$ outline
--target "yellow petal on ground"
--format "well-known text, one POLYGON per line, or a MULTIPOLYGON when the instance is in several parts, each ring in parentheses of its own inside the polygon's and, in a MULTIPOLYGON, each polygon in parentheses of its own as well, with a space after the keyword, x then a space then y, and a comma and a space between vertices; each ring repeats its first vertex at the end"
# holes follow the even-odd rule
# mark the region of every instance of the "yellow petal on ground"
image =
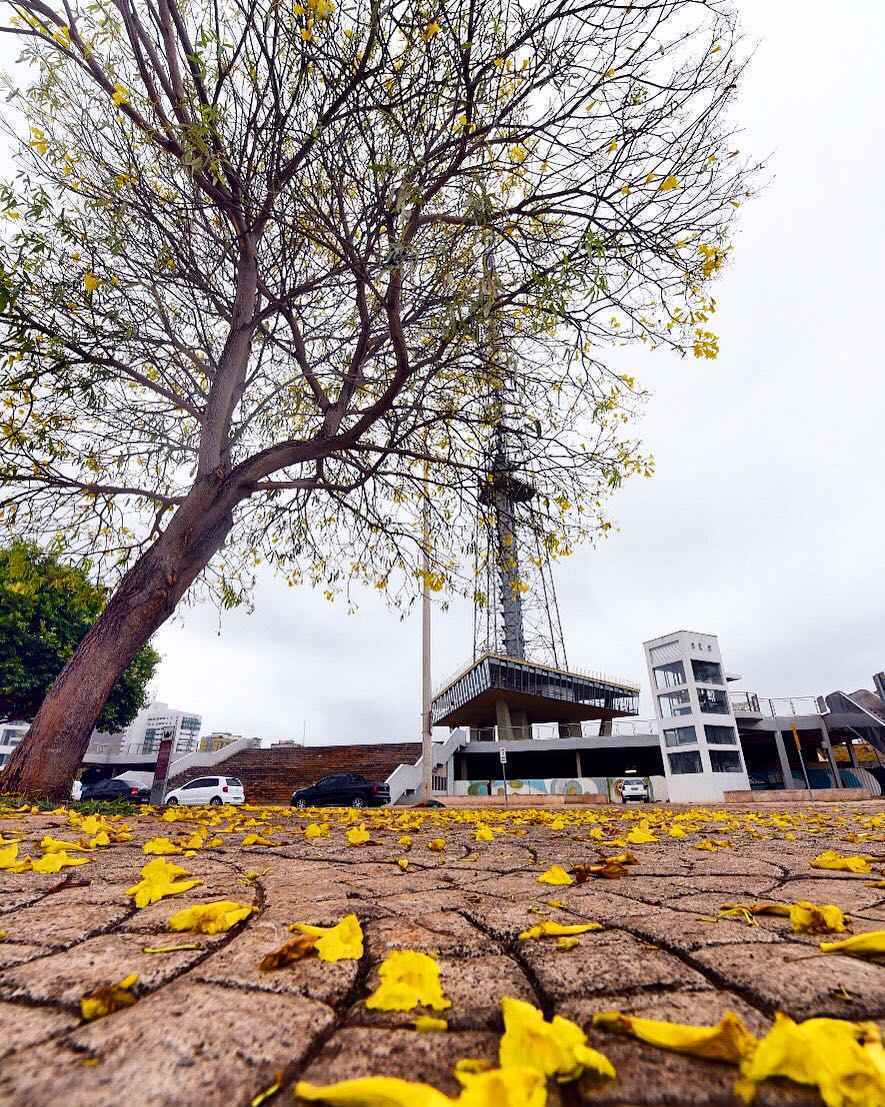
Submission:
POLYGON ((370 839, 370 834, 366 831, 365 827, 361 825, 360 827, 354 827, 346 832, 346 838, 351 846, 359 846, 367 843, 370 839))
POLYGON ((18 864, 18 856, 19 844, 17 842, 0 849, 0 870, 10 869, 14 866, 18 864))
POLYGON ((169 918, 168 925, 170 929, 178 931, 186 930, 201 933, 212 934, 228 930, 239 922, 245 919, 256 910, 253 906, 231 901, 222 900, 191 907, 178 912, 169 918))
POLYGON ((555 936, 566 936, 580 934, 601 929, 603 925, 595 922, 583 924, 561 924, 552 920, 545 920, 518 934, 519 940, 524 941, 555 936))
POLYGON ((626 841, 631 844, 644 844, 657 842, 661 840, 646 827, 636 827, 626 836, 626 841))
POLYGON ((316 948, 319 958, 324 961, 335 961, 361 958, 363 954, 363 933, 358 918, 353 913, 342 918, 334 927, 322 927, 298 922, 291 928, 303 934, 317 939, 316 948))
POLYGON ((416 1017, 413 1023, 415 1029, 420 1032, 439 1032, 448 1030, 448 1024, 446 1020, 425 1015, 421 1015, 416 1017))
POLYGON ((165 897, 182 893, 202 883, 199 879, 183 880, 175 880, 180 876, 189 876, 188 872, 183 868, 162 858, 156 858, 142 867, 140 874, 142 879, 126 891, 127 895, 134 898, 135 906, 140 909, 165 897))
POLYGON ((570 885, 574 883, 573 879, 560 865, 554 865, 546 871, 537 877, 537 882, 552 885, 570 885))
POLYGON ((402 871, 406 871, 409 867, 410 862, 406 857, 402 857, 397 859, 397 864, 402 871))
POLYGON ((593 1026, 621 1031, 654 1045, 677 1052, 713 1059, 738 1062, 756 1047, 756 1039, 747 1029, 741 1018, 728 1010, 716 1026, 699 1026, 633 1017, 614 1011, 594 1014, 593 1026))
POLYGON ((740 1077, 734 1089, 746 1105, 753 1101, 758 1083, 770 1077, 785 1077, 799 1084, 816 1086, 827 1107, 874 1107, 885 1102, 885 1063, 878 1026, 873 1022, 856 1023, 830 1018, 811 1019, 798 1024, 782 1013, 776 1013, 774 1025, 753 1051, 742 1060, 740 1077))
POLYGON ((79 843, 56 839, 46 834, 41 840, 40 847, 44 853, 62 852, 73 851, 86 852, 86 848, 79 843))
POLYGON ((143 848, 143 852, 147 854, 164 855, 181 854, 181 848, 173 843, 168 837, 154 837, 145 842, 143 848))
POLYGON ((556 1015, 550 1022, 545 1021, 541 1011, 528 1002, 505 996, 501 1001, 505 1032, 499 1043, 499 1059, 502 1069, 529 1066, 545 1077, 552 1076, 562 1083, 578 1079, 586 1069, 597 1075, 615 1078, 615 1070, 605 1056, 587 1045, 586 1035, 576 1023, 556 1015))
POLYGON ((575 937, 564 936, 559 938, 556 943, 556 947, 558 950, 567 951, 576 947, 579 943, 578 939, 575 937))
POLYGON ((180 951, 186 951, 199 950, 204 947, 197 943, 181 943, 172 945, 143 947, 142 952, 146 954, 161 954, 172 953, 180 951))
POLYGON ((387 1076, 373 1076, 342 1081, 335 1084, 322 1086, 300 1081, 295 1085, 295 1095, 303 1100, 347 1107, 451 1107, 453 1101, 441 1092, 428 1085, 387 1076))
POLYGON ((61 867, 76 866, 91 863, 92 859, 83 857, 72 857, 63 852, 53 852, 31 862, 30 866, 33 871, 43 873, 54 873, 60 871, 61 867))
POLYGON ((528 1066, 495 1069, 473 1074, 457 1070, 455 1074, 464 1087, 457 1101, 457 1107, 545 1107, 547 1100, 546 1082, 542 1073, 528 1066))
POLYGON ((823 942, 819 944, 822 951, 827 953, 836 952, 843 952, 855 956, 876 958, 885 956, 885 929, 856 935, 845 939, 829 942, 823 942))
POLYGON ((98 988, 94 991, 83 996, 80 1001, 81 1017, 87 1021, 91 1021, 103 1017, 123 1008, 135 1004, 138 998, 130 991, 138 981, 138 974, 132 973, 115 985, 98 988))
POLYGON ((868 855, 842 855, 837 851, 831 849, 823 852, 811 860, 810 865, 817 868, 858 873, 871 873, 870 861, 875 859, 868 855))
POLYGON ((250 1107, 259 1107, 272 1098, 280 1091, 282 1084, 282 1072, 276 1074, 276 1078, 273 1083, 254 1096, 250 1102, 250 1107))
POLYGON ((90 839, 88 844, 90 849, 107 846, 111 845, 111 840, 107 832, 101 829, 95 836, 90 839))
POLYGON ((793 931, 799 933, 819 933, 842 932, 846 931, 846 917, 838 906, 830 904, 817 905, 809 901, 798 901, 789 906, 789 915, 793 931))
POLYGON ((490 828, 484 825, 480 825, 477 829, 474 836, 475 841, 480 842, 490 842, 494 840, 494 835, 490 828))
POLYGON ((310 823, 304 830, 304 836, 308 839, 314 839, 322 837, 327 837, 330 832, 329 824, 322 824, 310 823))
POLYGON ((366 1007, 370 1009, 409 1011, 420 1005, 430 1007, 435 1010, 446 1010, 452 1003, 443 994, 439 977, 439 968, 435 960, 426 953, 409 950, 396 950, 389 953, 379 968, 380 982, 376 990, 366 1001, 366 1007))
POLYGON ((428 844, 428 849, 435 852, 443 852, 445 849, 446 843, 444 838, 439 837, 431 840, 428 844))

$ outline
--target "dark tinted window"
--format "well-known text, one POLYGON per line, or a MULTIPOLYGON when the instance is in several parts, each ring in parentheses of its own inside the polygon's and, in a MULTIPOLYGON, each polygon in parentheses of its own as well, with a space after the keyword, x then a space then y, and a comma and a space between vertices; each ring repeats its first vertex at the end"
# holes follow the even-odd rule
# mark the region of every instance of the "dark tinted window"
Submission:
POLYGON ((231 777, 226 778, 228 785, 235 787, 242 787, 242 783, 240 779, 231 777))
POLYGON ((668 754, 669 761, 672 774, 693 774, 702 772, 702 764, 699 752, 691 751, 693 752, 686 752, 672 753, 668 754))
POLYGON ((210 778, 198 778, 183 785, 183 789, 192 789, 206 787, 210 786, 211 781, 210 778))
POLYGON ((742 771, 742 765, 740 756, 736 751, 720 750, 711 749, 709 752, 710 756, 712 772, 717 772, 738 773, 742 771))
POLYGON ((720 685, 724 684, 720 664, 708 661, 692 659, 691 663, 695 681, 701 683, 707 683, 720 685))

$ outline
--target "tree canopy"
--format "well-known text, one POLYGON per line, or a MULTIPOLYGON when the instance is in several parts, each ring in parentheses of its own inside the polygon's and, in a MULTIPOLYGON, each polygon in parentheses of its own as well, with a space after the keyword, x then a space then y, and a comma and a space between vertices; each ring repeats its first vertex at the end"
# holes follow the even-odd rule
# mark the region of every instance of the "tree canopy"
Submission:
POLYGON ((68 5, 16 3, 10 26, 39 77, 12 97, 22 172, 2 192, 3 415, 0 460, 6 523, 122 570, 155 540, 196 481, 215 471, 236 487, 236 521, 212 577, 227 602, 237 602, 244 576, 258 558, 331 589, 351 574, 384 588, 395 570, 413 568, 424 457, 429 458, 438 569, 447 576, 468 540, 476 486, 504 380, 507 417, 523 434, 518 461, 545 495, 551 540, 563 547, 604 525, 603 493, 649 463, 623 430, 639 388, 605 363, 605 348, 635 340, 713 358, 719 345, 708 321, 716 306, 706 287, 729 251, 731 221, 747 190, 747 166, 735 151, 727 110, 742 71, 732 11, 718 0, 650 0, 633 4, 459 0, 436 7, 323 0, 301 3, 146 0, 68 5), (495 314, 499 355, 489 359, 482 325, 495 314), (493 248, 497 281, 483 280, 482 257, 493 248))
MULTIPOLYGON (((19 543, 0 550, 0 720, 31 720, 38 711, 44 696, 106 604, 106 590, 94 585, 81 568, 68 565, 30 545, 19 543)), ((142 647, 115 685, 97 722, 101 729, 117 733, 128 725, 147 701, 146 690, 161 657, 150 645, 142 647)))
POLYGON ((20 39, 27 83, 12 90, 5 124, 18 148, 18 176, 0 188, 0 511, 11 532, 87 557, 120 585, 55 686, 3 777, 10 786, 61 794, 112 682, 196 582, 206 582, 227 605, 243 600, 256 564, 266 560, 293 584, 308 581, 333 598, 354 579, 394 594, 423 576, 439 588, 475 586, 466 569, 494 437, 506 423, 510 466, 537 490, 536 539, 554 557, 606 528, 605 498, 626 476, 651 470, 627 424, 642 391, 608 354, 633 341, 712 359, 718 351, 710 284, 732 249, 731 227, 755 169, 737 150, 731 108, 746 64, 732 8, 723 0, 447 0, 434 6, 382 0, 17 0, 3 32, 20 39), (48 748, 67 750, 46 777, 48 748))

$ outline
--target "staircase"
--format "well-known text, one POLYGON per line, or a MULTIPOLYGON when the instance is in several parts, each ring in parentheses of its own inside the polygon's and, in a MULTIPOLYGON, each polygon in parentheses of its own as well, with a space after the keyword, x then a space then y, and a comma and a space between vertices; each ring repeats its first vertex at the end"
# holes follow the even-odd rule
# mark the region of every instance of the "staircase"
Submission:
POLYGON ((167 783, 167 792, 197 777, 216 774, 240 778, 243 784, 247 803, 288 804, 295 789, 307 786, 332 773, 347 772, 359 773, 371 781, 383 782, 403 763, 415 764, 421 753, 421 743, 386 743, 307 747, 303 746, 238 749, 225 758, 218 757, 224 750, 206 756, 201 765, 192 762, 199 754, 189 755, 187 768, 180 772, 174 763, 172 769, 174 774, 167 783))

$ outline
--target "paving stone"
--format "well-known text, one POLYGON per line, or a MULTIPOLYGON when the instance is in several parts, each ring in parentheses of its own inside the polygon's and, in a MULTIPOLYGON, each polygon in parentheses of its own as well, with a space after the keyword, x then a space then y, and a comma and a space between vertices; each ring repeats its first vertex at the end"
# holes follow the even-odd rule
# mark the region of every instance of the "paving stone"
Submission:
POLYGON ((711 948, 693 954, 695 960, 738 988, 753 996, 770 1010, 781 1010, 797 1019, 824 1016, 839 1018, 880 1018, 885 1016, 885 967, 842 955, 814 956, 802 942, 785 941, 774 944, 749 943, 711 948))
POLYGON ((182 980, 117 1013, 71 1032, 60 1043, 25 1051, 18 1056, 15 1068, 5 1064, 0 1072, 0 1104, 27 1102, 28 1107, 56 1107, 60 1101, 68 1107, 117 1107, 124 1101, 143 1107, 179 1107, 198 1103, 202 1107, 226 1107, 247 1102, 273 1081, 275 1073, 298 1064, 320 1036, 327 1032, 333 1021, 333 1011, 303 997, 264 994, 256 1005, 255 994, 182 980), (83 1060, 98 1060, 98 1065, 85 1065, 83 1060), (28 1088, 25 1100, 21 1088, 28 1088))
POLYGON ((459 913, 452 911, 423 911, 408 917, 400 916, 383 918, 368 924, 365 930, 367 948, 373 959, 381 959, 394 949, 411 949, 430 953, 437 956, 462 957, 487 953, 489 949, 489 940, 487 936, 471 924, 459 913))
POLYGON ((673 956, 626 933, 615 931, 589 932, 579 937, 579 945, 567 951, 557 949, 555 939, 530 940, 520 944, 521 956, 545 993, 557 1005, 574 997, 603 992, 621 992, 658 986, 699 990, 709 987, 704 977, 673 956))
MULTIPOLYGON (((457 1095, 460 1087, 451 1073, 456 1060, 467 1057, 497 1062, 499 1034, 470 1031, 420 1032, 412 1030, 389 1030, 381 1033, 369 1028, 348 1027, 336 1031, 302 1075, 303 1080, 317 1084, 381 1074, 428 1083, 449 1095, 457 1095)), ((296 1100, 299 1105, 306 1101, 296 1100)))
POLYGON ((15 941, 5 940, 0 943, 0 969, 1 969, 28 961, 45 953, 47 949, 43 946, 25 943, 19 943, 15 941))
POLYGON ((20 1005, 0 1001, 0 1058, 13 1054, 18 1050, 31 1048, 35 1044, 72 1028, 79 1024, 79 1018, 72 1013, 52 1008, 20 1005))
POLYGON ((654 913, 630 916, 622 922, 623 927, 640 936, 651 939, 670 948, 688 952, 709 946, 733 943, 745 943, 752 944, 778 941, 777 935, 763 927, 750 927, 743 923, 724 920, 713 922, 707 921, 691 910, 680 911, 658 907, 654 913))
MULTIPOLYGON (((537 997, 527 977, 515 960, 499 953, 460 959, 438 958, 443 993, 451 1002, 451 1007, 441 1012, 420 1008, 410 1012, 383 1011, 366 1009, 364 998, 354 1004, 347 1016, 348 1025, 379 1027, 411 1027, 419 1014, 428 1014, 445 1019, 452 1029, 502 1029, 500 1010, 500 996, 508 995, 536 1003, 537 997)), ((369 975, 366 985, 366 995, 371 994, 379 984, 377 966, 369 975)))
POLYGON ((49 896, 34 905, 19 909, 2 916, 2 929, 14 934, 19 941, 42 945, 52 948, 62 948, 121 922, 130 910, 129 903, 97 905, 83 902, 72 890, 49 896))

